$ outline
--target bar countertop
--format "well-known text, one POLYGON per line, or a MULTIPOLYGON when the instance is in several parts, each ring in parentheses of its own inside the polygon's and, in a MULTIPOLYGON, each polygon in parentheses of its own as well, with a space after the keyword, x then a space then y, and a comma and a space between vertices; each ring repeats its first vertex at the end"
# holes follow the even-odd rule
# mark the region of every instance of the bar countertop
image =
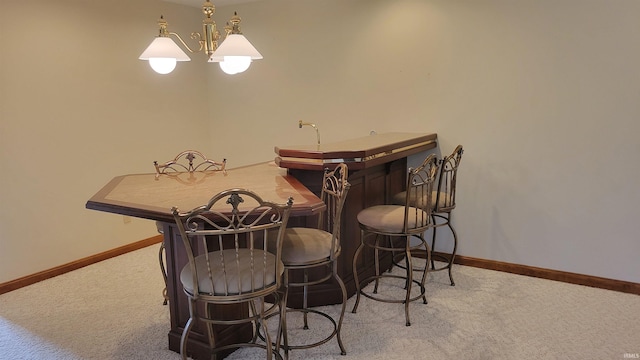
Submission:
POLYGON ((274 150, 277 155, 275 161, 280 167, 296 169, 318 170, 342 162, 346 163, 353 170, 368 168, 374 166, 436 147, 437 143, 437 134, 390 132, 356 138, 343 141, 322 144, 306 145, 297 145, 282 147, 276 146, 274 150))
POLYGON ((273 162, 269 162, 222 171, 206 171, 202 172, 163 174, 158 176, 154 173, 121 175, 114 178, 109 182, 90 199, 86 202, 86 208, 89 209, 166 222, 172 222, 171 208, 175 206, 182 211, 187 211, 207 203, 212 196, 221 191, 232 188, 242 188, 254 191, 266 200, 278 203, 286 203, 289 197, 293 198, 294 204, 291 213, 300 216, 312 215, 325 208, 322 201, 291 175, 287 175, 287 170, 280 168, 273 162))

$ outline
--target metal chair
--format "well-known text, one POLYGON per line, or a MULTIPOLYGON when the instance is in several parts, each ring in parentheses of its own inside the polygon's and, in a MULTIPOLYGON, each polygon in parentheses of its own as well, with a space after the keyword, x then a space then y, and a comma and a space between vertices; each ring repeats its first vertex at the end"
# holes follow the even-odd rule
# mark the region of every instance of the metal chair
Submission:
MULTIPOLYGON (((452 211, 456 206, 456 193, 457 173, 461 160, 463 149, 462 145, 458 145, 452 153, 440 160, 440 168, 438 178, 437 187, 432 196, 433 200, 433 209, 431 214, 433 222, 433 229, 431 247, 431 271, 448 270, 451 286, 455 286, 452 274, 452 267, 456 254, 458 242, 457 234, 451 223, 451 215, 452 211), (435 250, 436 242, 436 229, 445 225, 450 228, 453 238, 453 248, 450 254, 435 250), (442 266, 436 268, 435 263, 435 259, 446 263, 442 266)), ((406 192, 397 193, 393 198, 393 203, 399 205, 403 204, 407 201, 406 192)), ((411 196, 408 201, 412 204, 415 204, 418 198, 411 196)), ((426 201, 423 197, 420 201, 426 201)))
MULTIPOLYGON (((407 180, 407 188, 404 205, 377 205, 366 208, 360 211, 357 216, 361 234, 361 242, 354 255, 353 264, 353 271, 356 288, 356 299, 352 312, 356 312, 362 295, 377 301, 404 304, 405 312, 406 326, 410 326, 409 306, 410 302, 420 299, 426 304, 425 283, 428 271, 423 271, 420 280, 414 279, 412 252, 424 248, 429 249, 429 245, 424 238, 424 233, 432 227, 432 196, 433 188, 438 171, 438 163, 435 155, 429 155, 420 166, 414 169, 409 169, 407 180), (380 272, 379 251, 402 252, 406 263, 404 275, 398 275, 388 272, 380 272), (357 269, 357 259, 365 246, 374 249, 375 275, 359 280, 357 269), (381 279, 402 279, 404 283, 404 297, 400 299, 378 296, 378 287, 381 279), (372 292, 365 291, 364 286, 371 281, 376 281, 372 292), (409 200, 412 196, 416 198, 422 198, 426 200, 418 204, 412 204, 409 200), (417 285, 419 289, 419 294, 411 296, 413 285, 417 285), (417 243, 411 241, 416 238, 417 243)), ((431 251, 427 251, 427 264, 429 263, 431 251)))
MULTIPOLYGON (((169 176, 175 175, 186 172, 191 174, 196 171, 221 171, 226 174, 226 159, 219 163, 213 160, 209 159, 200 152, 195 150, 186 150, 176 155, 174 159, 168 161, 161 165, 156 161, 153 162, 156 173, 156 180, 163 174, 169 176)), ((163 292, 163 305, 167 305, 168 301, 167 286, 167 276, 165 264, 166 262, 164 240, 160 245, 158 255, 161 271, 165 285, 163 292)), ((163 230, 163 226, 161 222, 156 222, 157 230, 159 234, 164 234, 163 230)))
POLYGON ((303 287, 303 301, 302 308, 298 309, 289 308, 286 312, 303 312, 303 329, 308 329, 308 313, 320 315, 332 322, 333 328, 332 332, 323 339, 313 343, 301 345, 290 345, 287 333, 287 321, 283 321, 283 347, 286 359, 290 350, 305 349, 321 345, 336 337, 342 355, 347 354, 341 338, 341 330, 346 306, 347 294, 345 286, 337 271, 337 260, 341 252, 340 238, 342 211, 350 185, 347 180, 348 176, 348 167, 342 163, 332 170, 325 170, 321 194, 321 198, 326 205, 326 210, 319 215, 317 228, 303 228, 295 227, 286 229, 283 240, 282 253, 282 258, 285 268, 285 275, 284 286, 286 287, 284 303, 286 303, 290 289, 294 287, 303 287), (332 278, 338 284, 342 293, 341 311, 338 321, 327 314, 308 307, 308 287, 326 282, 332 278), (309 270, 326 268, 325 272, 320 271, 318 278, 310 279, 309 270), (292 272, 302 272, 302 280, 294 281, 292 277, 292 272))
MULTIPOLYGON (((281 205, 265 201, 252 191, 240 189, 230 189, 214 195, 207 204, 188 212, 183 213, 174 207, 172 212, 185 248, 188 261, 180 273, 180 281, 189 300, 189 318, 182 334, 180 347, 182 359, 187 360, 187 340, 195 321, 205 323, 213 359, 218 351, 243 347, 258 347, 266 349, 268 360, 275 356, 281 358, 278 352, 274 352, 266 321, 266 317, 277 311, 284 312, 285 307, 278 292, 281 288, 284 266, 281 261, 282 238, 293 202, 290 198, 287 204, 281 205), (214 325, 236 325, 252 322, 254 331, 252 340, 245 343, 216 346, 214 325), (210 308, 223 304, 247 304, 250 310, 246 318, 213 319, 210 308), (257 332, 264 328, 265 343, 257 341, 257 332), (265 296, 272 296, 275 300, 270 304, 265 302, 265 296)), ((275 346, 279 346, 279 334, 275 346)), ((281 333, 280 323, 277 334, 281 333)))

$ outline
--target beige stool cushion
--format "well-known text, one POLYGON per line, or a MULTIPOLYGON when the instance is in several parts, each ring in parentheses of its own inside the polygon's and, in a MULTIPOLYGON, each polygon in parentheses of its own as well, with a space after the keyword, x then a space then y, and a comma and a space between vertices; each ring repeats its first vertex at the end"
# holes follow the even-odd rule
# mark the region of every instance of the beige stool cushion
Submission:
MULTIPOLYGON (((377 205, 362 210, 358 213, 357 218, 359 223, 373 229, 388 233, 397 233, 399 234, 403 232, 405 205, 377 205)), ((408 220, 409 222, 409 228, 416 228, 416 216, 410 216, 408 220)), ((419 209, 411 209, 412 213, 416 211, 423 213, 422 218, 426 219, 428 215, 427 213, 419 209)))
MULTIPOLYGON (((239 294, 238 278, 240 278, 241 289, 243 293, 252 291, 252 276, 254 280, 254 291, 276 283, 275 266, 276 256, 270 253, 266 254, 266 270, 263 261, 265 256, 262 250, 239 249, 237 261, 234 248, 221 251, 209 252, 209 258, 213 280, 213 286, 209 276, 205 254, 197 256, 195 260, 198 276, 198 284, 200 293, 219 295, 232 295, 239 294), (253 256, 254 270, 252 274, 251 266, 252 252, 253 256), (224 274, 222 264, 222 257, 225 263, 224 274), (266 271, 266 283, 262 280, 266 271)), ((193 293, 193 278, 191 268, 188 263, 180 272, 180 279, 184 287, 188 292, 193 293)), ((285 269, 281 261, 277 271, 281 277, 285 269)))
MULTIPOLYGON (((308 265, 325 261, 329 258, 331 251, 332 234, 325 231, 313 228, 299 228, 295 227, 286 229, 283 239, 282 252, 281 258, 285 266, 292 265, 308 265)), ((334 250, 339 251, 339 247, 334 250)))
MULTIPOLYGON (((394 195, 392 199, 392 203, 398 205, 404 205, 406 198, 406 191, 403 191, 394 195)), ((446 207, 446 192, 440 192, 439 207, 446 207)), ((422 208, 422 204, 427 203, 427 198, 425 194, 419 201, 417 206, 422 208)), ((410 206, 416 206, 416 194, 412 194, 410 200, 410 206)), ((432 195, 432 201, 435 202, 438 192, 433 190, 432 195)))

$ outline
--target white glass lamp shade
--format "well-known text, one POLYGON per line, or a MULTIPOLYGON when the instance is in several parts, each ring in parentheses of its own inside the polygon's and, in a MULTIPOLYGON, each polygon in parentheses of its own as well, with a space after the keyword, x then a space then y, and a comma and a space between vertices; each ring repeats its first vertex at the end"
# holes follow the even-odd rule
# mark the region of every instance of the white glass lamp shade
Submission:
POLYGON ((150 65, 155 72, 162 74, 167 74, 171 72, 175 69, 177 61, 188 61, 192 60, 188 56, 173 40, 168 37, 156 37, 153 41, 140 56, 139 59, 144 60, 148 60, 150 65))
POLYGON ((252 60, 264 59, 263 57, 242 34, 230 34, 226 38, 212 55, 209 60, 209 62, 219 62, 222 70, 228 74, 234 74, 242 72, 248 69, 252 60))
POLYGON ((177 62, 175 58, 149 58, 148 60, 151 68, 156 72, 160 74, 169 74, 175 69, 177 62))
POLYGON ((249 67, 251 63, 251 57, 247 56, 225 56, 223 61, 219 62, 220 68, 226 73, 230 75, 240 73, 246 71, 249 67))

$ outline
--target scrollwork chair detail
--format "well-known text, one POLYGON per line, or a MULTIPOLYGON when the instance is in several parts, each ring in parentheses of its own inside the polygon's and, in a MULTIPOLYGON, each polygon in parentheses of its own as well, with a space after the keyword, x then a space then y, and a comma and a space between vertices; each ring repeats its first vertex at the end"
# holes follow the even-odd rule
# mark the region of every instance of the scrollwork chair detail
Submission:
POLYGON ((192 173, 196 171, 221 171, 226 172, 225 168, 226 166, 226 159, 219 163, 213 160, 209 159, 200 152, 195 150, 187 150, 180 153, 173 159, 161 165, 156 161, 154 161, 154 165, 157 175, 178 172, 187 172, 192 173))

